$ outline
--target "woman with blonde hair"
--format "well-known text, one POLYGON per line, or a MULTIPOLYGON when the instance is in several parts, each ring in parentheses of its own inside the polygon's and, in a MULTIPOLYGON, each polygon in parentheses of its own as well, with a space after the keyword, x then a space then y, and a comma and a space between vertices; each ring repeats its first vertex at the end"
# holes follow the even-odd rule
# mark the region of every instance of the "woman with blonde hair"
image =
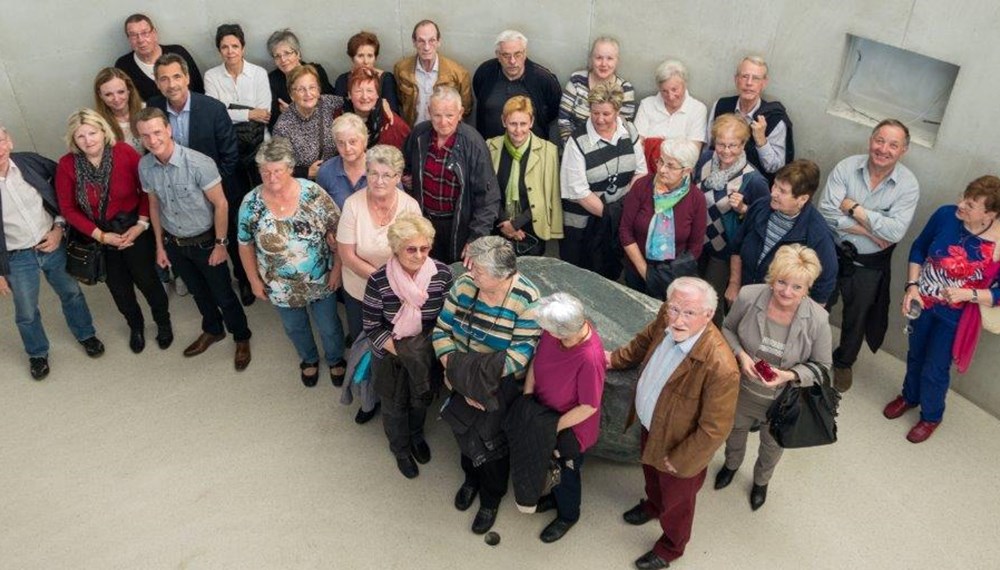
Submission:
POLYGON ((607 36, 600 36, 593 41, 589 56, 587 69, 574 72, 564 87, 558 117, 558 126, 560 139, 564 145, 576 128, 584 124, 590 116, 590 91, 599 84, 615 88, 622 92, 622 102, 618 109, 625 120, 631 121, 635 118, 636 110, 634 89, 631 83, 617 75, 620 47, 617 39, 607 36))

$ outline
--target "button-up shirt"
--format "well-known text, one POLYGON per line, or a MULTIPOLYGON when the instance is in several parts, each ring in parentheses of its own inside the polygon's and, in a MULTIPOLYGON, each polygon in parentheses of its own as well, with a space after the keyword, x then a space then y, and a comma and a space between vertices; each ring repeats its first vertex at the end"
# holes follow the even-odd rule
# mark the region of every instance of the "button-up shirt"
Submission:
POLYGON ((144 156, 139 162, 139 175, 144 191, 155 196, 159 205, 161 227, 170 235, 181 238, 195 237, 214 227, 214 209, 203 193, 222 183, 214 161, 205 155, 176 144, 174 152, 166 164, 162 163, 151 153, 144 156))
POLYGON ((636 414, 645 429, 650 429, 656 405, 662 391, 670 378, 704 332, 704 328, 680 343, 675 342, 668 328, 663 340, 653 353, 643 370, 638 381, 635 399, 636 414))
POLYGON ((6 177, 0 177, 0 200, 4 204, 2 221, 7 250, 12 251, 31 248, 40 243, 54 223, 53 217, 45 210, 43 200, 40 193, 25 181, 16 164, 11 159, 6 177))
POLYGON ((182 146, 187 147, 189 139, 190 108, 191 102, 190 92, 184 106, 180 112, 175 111, 172 106, 168 103, 166 107, 170 124, 172 131, 172 137, 174 141, 182 146))
POLYGON ((681 105, 674 113, 670 113, 659 94, 648 96, 641 101, 634 123, 639 133, 645 137, 660 137, 665 139, 676 138, 686 138, 691 141, 704 142, 706 137, 708 110, 703 103, 695 99, 686 90, 684 100, 681 105))
POLYGON ((415 79, 418 90, 416 104, 416 119, 413 126, 429 119, 429 99, 432 94, 438 79, 439 71, 439 59, 436 55, 431 71, 425 71, 421 64, 418 56, 415 61, 416 70, 415 75, 415 79))

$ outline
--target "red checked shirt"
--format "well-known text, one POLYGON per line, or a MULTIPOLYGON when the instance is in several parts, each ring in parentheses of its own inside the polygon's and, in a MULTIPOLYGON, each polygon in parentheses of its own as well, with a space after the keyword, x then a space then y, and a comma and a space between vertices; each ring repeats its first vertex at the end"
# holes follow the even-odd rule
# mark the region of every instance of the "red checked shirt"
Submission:
POLYGON ((455 173, 445 167, 447 163, 456 139, 456 134, 454 133, 439 147, 436 135, 432 134, 430 147, 423 166, 423 181, 422 206, 427 210, 434 213, 451 213, 455 211, 460 191, 459 182, 455 173))

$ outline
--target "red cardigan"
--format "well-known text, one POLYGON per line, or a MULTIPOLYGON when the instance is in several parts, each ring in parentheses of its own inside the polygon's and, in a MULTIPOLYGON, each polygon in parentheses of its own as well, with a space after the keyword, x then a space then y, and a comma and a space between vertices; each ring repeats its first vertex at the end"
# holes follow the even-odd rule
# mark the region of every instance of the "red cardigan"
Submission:
MULTIPOLYGON (((117 142, 112 149, 113 170, 110 177, 109 190, 110 194, 105 219, 110 220, 120 212, 131 212, 137 210, 140 217, 149 217, 149 204, 147 195, 142 191, 138 169, 140 155, 126 142, 117 142)), ((58 163, 55 180, 56 193, 61 212, 71 226, 89 237, 93 232, 96 226, 78 205, 76 198, 76 176, 73 152, 63 156, 58 163)), ((90 185, 87 189, 88 197, 92 210, 96 215, 98 208, 98 198, 96 186, 90 185)))
MULTIPOLYGON (((653 205, 653 184, 654 174, 649 174, 635 182, 624 200, 623 211, 619 231, 619 237, 622 247, 635 243, 644 256, 649 225, 654 214, 653 205)), ((704 196, 698 186, 692 183, 687 195, 674 206, 676 250, 677 255, 687 251, 697 260, 701 254, 707 228, 707 208, 704 196)))

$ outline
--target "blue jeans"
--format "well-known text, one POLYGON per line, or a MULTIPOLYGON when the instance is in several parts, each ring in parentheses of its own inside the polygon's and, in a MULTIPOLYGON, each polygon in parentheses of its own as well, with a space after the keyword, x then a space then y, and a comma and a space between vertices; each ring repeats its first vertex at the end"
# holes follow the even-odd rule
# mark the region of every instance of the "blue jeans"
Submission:
POLYGON ((66 271, 65 246, 61 245, 52 253, 42 253, 31 249, 9 252, 10 273, 7 279, 13 295, 16 322, 25 350, 30 357, 48 357, 49 343, 44 330, 38 305, 41 272, 60 299, 63 313, 69 328, 76 339, 82 341, 95 336, 96 332, 87 303, 78 283, 66 271))
POLYGON ((363 304, 361 300, 356 299, 344 290, 343 293, 343 300, 345 308, 345 314, 347 319, 348 331, 353 340, 357 340, 363 331, 363 304))
POLYGON ((924 311, 912 324, 913 330, 909 337, 909 349, 907 355, 907 368, 902 391, 902 395, 907 403, 920 406, 920 416, 922 420, 933 422, 941 421, 945 407, 945 400, 950 383, 950 369, 952 361, 952 348, 957 328, 957 312, 939 307, 934 307, 924 311))
POLYGON ((286 334, 295 348, 301 361, 308 363, 319 363, 319 354, 310 323, 310 314, 319 334, 327 364, 331 367, 343 359, 345 344, 342 325, 337 310, 337 300, 333 293, 324 298, 313 302, 305 307, 276 307, 286 334))

